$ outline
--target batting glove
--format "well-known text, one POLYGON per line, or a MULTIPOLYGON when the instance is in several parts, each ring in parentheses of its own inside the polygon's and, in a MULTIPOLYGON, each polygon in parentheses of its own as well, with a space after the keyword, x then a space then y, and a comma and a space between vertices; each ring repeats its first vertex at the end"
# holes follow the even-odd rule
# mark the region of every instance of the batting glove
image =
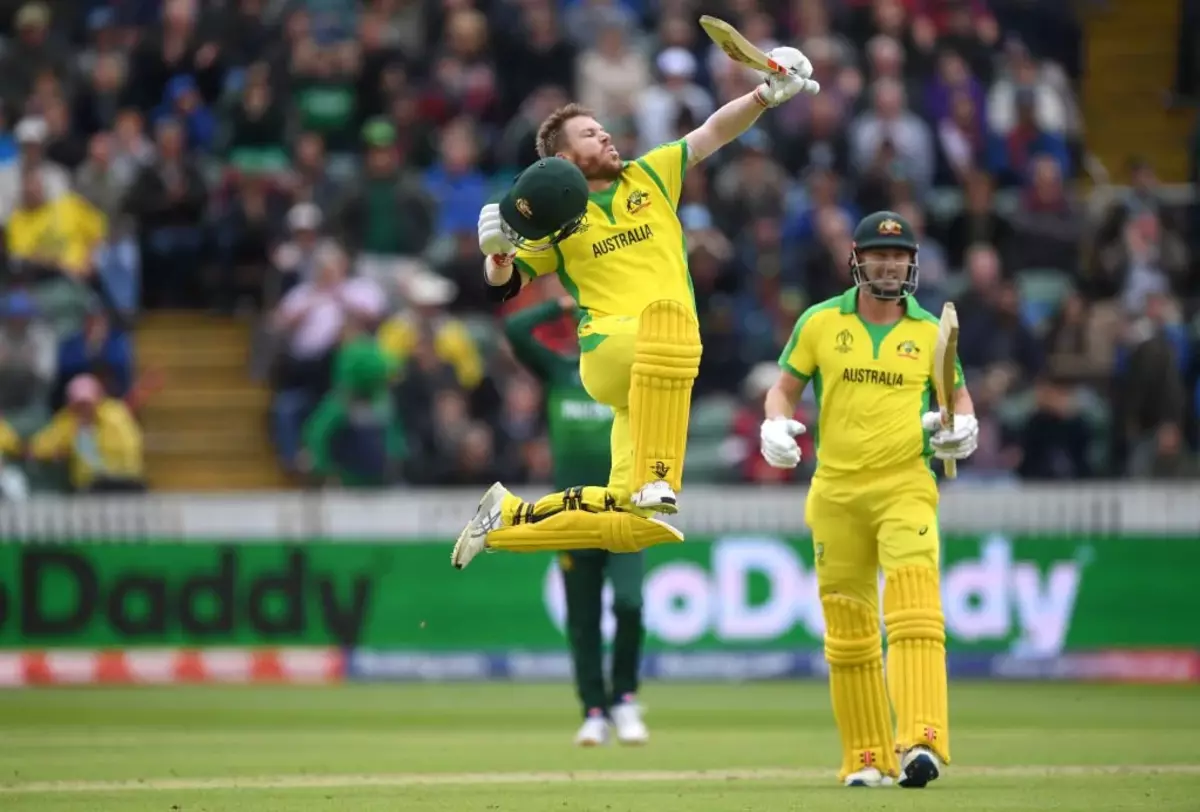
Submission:
POLYGON ((806 427, 801 422, 791 419, 776 418, 764 420, 760 429, 761 452, 764 459, 774 468, 785 469, 795 468, 801 460, 801 452, 794 438, 806 432, 806 427))
POLYGON ((931 411, 922 415, 922 425, 925 431, 932 432, 930 443, 936 457, 943 460, 960 460, 968 458, 977 449, 979 428, 977 419, 971 414, 954 415, 953 426, 949 428, 942 428, 941 415, 939 411, 931 411))
POLYGON ((510 256, 515 253, 517 247, 505 236, 502 224, 502 220, 498 204, 492 203, 484 206, 480 213, 478 223, 478 237, 480 249, 485 256, 510 256))
POLYGON ((798 49, 784 46, 773 49, 767 55, 781 65, 789 69, 789 74, 768 74, 764 83, 755 90, 756 98, 763 107, 773 108, 787 101, 802 92, 815 96, 820 90, 819 83, 811 79, 813 69, 810 61, 798 49))

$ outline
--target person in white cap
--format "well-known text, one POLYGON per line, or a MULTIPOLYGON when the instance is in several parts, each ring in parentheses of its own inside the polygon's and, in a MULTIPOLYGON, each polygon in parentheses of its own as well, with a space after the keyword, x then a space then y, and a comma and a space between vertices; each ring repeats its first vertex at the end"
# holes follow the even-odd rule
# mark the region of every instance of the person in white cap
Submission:
POLYGON ((36 168, 41 178, 42 193, 46 201, 53 201, 70 190, 70 176, 62 166, 45 159, 44 150, 48 129, 45 120, 39 117, 25 117, 19 121, 14 131, 15 138, 19 146, 19 159, 0 168, 0 224, 6 224, 19 203, 22 185, 21 180, 25 168, 36 168))
POLYGON ((714 111, 714 100, 708 91, 693 81, 697 70, 696 58, 683 47, 672 47, 661 51, 656 60, 656 67, 662 78, 661 83, 645 88, 637 97, 636 114, 640 147, 645 151, 675 138, 676 121, 685 109, 697 123, 703 121, 714 111))
POLYGON ((278 276, 279 289, 278 296, 282 296, 298 283, 312 280, 318 257, 331 248, 336 248, 336 242, 322 235, 324 217, 319 207, 309 202, 302 202, 294 205, 288 212, 287 223, 290 239, 277 247, 272 255, 272 261, 278 276))

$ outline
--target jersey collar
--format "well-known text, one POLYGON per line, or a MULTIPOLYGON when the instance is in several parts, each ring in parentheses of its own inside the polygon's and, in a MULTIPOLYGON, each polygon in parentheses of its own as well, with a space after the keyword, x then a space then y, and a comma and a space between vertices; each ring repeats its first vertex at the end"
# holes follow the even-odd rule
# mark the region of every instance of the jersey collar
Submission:
MULTIPOLYGON (((840 313, 847 315, 857 312, 857 295, 859 290, 856 286, 847 290, 840 298, 840 313)), ((920 318, 920 306, 911 295, 904 297, 905 316, 916 319, 920 318)))

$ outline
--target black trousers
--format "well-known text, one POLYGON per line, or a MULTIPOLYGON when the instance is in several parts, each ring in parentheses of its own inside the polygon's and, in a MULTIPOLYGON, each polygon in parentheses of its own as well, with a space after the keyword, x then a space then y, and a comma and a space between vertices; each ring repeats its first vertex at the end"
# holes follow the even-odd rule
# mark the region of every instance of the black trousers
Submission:
POLYGON ((644 572, 644 557, 642 553, 616 554, 601 550, 581 550, 560 554, 559 561, 563 576, 566 596, 568 634, 573 662, 576 687, 585 715, 594 710, 604 711, 638 691, 641 653, 644 636, 642 612, 642 583, 644 572), (610 680, 606 682, 603 666, 602 618, 603 614, 602 594, 606 578, 612 583, 614 598, 612 607, 616 622, 610 680))

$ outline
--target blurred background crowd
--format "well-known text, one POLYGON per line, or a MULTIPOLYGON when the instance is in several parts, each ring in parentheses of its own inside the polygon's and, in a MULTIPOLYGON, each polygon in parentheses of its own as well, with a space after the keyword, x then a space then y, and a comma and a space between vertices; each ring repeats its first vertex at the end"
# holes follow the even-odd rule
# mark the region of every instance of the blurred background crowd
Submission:
MULTIPOLYGON (((713 48, 695 22, 701 12, 726 17, 763 48, 794 43, 811 58, 824 91, 765 114, 755 129, 687 175, 680 207, 705 343, 689 452, 689 482, 770 482, 809 474, 769 469, 756 453, 761 396, 776 373, 774 361, 802 310, 847 288, 851 229, 864 212, 891 207, 921 232, 919 300, 931 311, 953 298, 963 324, 960 351, 981 419, 981 447, 961 476, 996 480, 1187 476, 1197 470, 1200 271, 1195 186, 1200 133, 1189 143, 1192 187, 1160 184, 1154 158, 1130 149, 1122 166, 1101 166, 1089 150, 1080 97, 1085 33, 1069 0, 268 0, 79 0, 57 3, 0 1, 0 224, 4 225, 0 334, 0 485, 10 496, 41 489, 127 490, 172 483, 243 486, 276 482, 237 456, 261 440, 281 482, 446 485, 550 479, 539 385, 515 363, 502 335, 505 314, 564 293, 555 280, 541 280, 499 313, 485 301, 475 232, 478 209, 535 157, 533 135, 543 116, 573 98, 594 109, 627 157, 683 135, 759 79, 713 48), (154 459, 180 474, 156 479, 154 459)), ((1161 87, 1164 103, 1195 100, 1197 27, 1182 26, 1173 88, 1161 87)), ((538 337, 566 353, 575 340, 569 315, 538 337)), ((815 420, 811 398, 799 417, 815 420)))

